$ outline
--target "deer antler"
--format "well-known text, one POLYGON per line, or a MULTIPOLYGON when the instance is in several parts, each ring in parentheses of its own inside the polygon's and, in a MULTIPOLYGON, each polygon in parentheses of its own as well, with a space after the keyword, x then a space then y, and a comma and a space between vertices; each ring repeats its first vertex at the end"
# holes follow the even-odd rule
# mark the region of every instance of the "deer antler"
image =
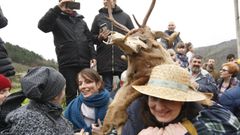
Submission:
POLYGON ((141 26, 134 15, 132 15, 136 24, 139 26, 137 27, 141 27, 141 26))
POLYGON ((120 28, 118 29, 122 30, 127 33, 130 31, 128 28, 121 24, 116 21, 113 17, 112 12, 112 8, 110 0, 108 0, 107 5, 108 3, 108 12, 109 18, 108 19, 113 23, 115 27, 120 28))
POLYGON ((143 21, 143 24, 141 26, 142 28, 145 27, 149 17, 155 5, 156 1, 157 0, 152 0, 151 6, 150 7, 143 21))

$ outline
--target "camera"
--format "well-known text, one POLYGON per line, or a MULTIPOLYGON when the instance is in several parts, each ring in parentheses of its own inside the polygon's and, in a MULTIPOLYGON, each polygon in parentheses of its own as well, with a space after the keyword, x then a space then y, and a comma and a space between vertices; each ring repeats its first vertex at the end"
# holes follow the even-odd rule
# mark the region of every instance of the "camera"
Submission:
POLYGON ((80 3, 79 2, 69 1, 68 3, 67 1, 65 7, 71 9, 78 9, 79 11, 80 7, 80 3))

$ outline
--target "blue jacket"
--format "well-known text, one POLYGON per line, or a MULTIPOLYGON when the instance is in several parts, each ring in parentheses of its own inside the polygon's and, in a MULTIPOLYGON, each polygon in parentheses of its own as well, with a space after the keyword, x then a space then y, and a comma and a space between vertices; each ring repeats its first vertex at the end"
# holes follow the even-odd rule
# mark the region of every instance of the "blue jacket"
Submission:
POLYGON ((198 91, 203 92, 213 93, 214 95, 213 100, 216 101, 217 101, 218 93, 218 88, 216 83, 212 76, 205 70, 203 69, 201 69, 201 71, 195 79, 195 80, 199 85, 198 91))
POLYGON ((235 114, 238 118, 239 120, 240 118, 240 84, 235 87, 233 87, 223 93, 219 98, 219 103, 223 105, 224 107, 228 109, 235 114))

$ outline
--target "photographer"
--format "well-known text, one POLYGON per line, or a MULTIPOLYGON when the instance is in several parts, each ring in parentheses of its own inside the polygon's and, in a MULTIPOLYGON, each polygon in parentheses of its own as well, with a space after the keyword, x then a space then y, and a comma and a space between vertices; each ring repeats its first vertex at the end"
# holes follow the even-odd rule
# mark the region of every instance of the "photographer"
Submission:
POLYGON ((53 33, 55 48, 58 62, 59 66, 59 71, 62 73, 66 80, 66 100, 67 104, 76 97, 77 93, 78 86, 76 81, 77 75, 82 69, 90 67, 90 64, 95 65, 96 61, 95 58, 96 52, 95 52, 92 40, 92 36, 86 23, 83 19, 84 17, 76 12, 75 10, 80 8, 80 3, 75 2, 72 0, 60 0, 59 4, 49 10, 40 20, 38 24, 39 29, 46 33, 51 32, 53 33))
MULTIPOLYGON (((12 62, 10 58, 9 59, 7 51, 4 46, 4 42, 1 38, 0 36, 0 74, 2 74, 7 77, 15 75, 15 70, 13 66, 12 67, 12 62)), ((6 26, 7 26, 8 22, 7 18, 4 16, 2 10, 0 6, 0 28, 2 28, 6 26)))

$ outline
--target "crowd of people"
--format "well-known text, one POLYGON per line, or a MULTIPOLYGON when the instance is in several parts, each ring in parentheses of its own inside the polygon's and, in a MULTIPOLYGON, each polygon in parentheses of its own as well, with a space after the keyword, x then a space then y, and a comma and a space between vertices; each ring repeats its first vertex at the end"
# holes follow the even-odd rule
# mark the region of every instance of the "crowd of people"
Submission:
MULTIPOLYGON (((77 135, 95 134, 102 135, 101 128, 109 105, 114 98, 111 94, 113 91, 113 76, 126 79, 126 75, 121 77, 122 73, 126 74, 127 65, 127 61, 122 59, 124 52, 114 45, 106 45, 110 32, 115 31, 123 34, 125 32, 113 26, 112 20, 107 19, 108 13, 108 0, 103 0, 103 6, 95 17, 93 21, 91 29, 89 29, 84 19, 83 15, 79 14, 73 9, 67 6, 68 3, 77 3, 72 0, 59 0, 59 3, 54 7, 49 9, 46 13, 39 21, 38 28, 45 33, 52 32, 54 39, 54 43, 57 57, 58 69, 42 66, 30 68, 24 76, 20 79, 21 90, 11 93, 12 83, 9 76, 14 76, 15 70, 4 46, 4 42, 0 39, 0 134, 9 134, 18 135, 22 134, 77 135), (29 100, 28 104, 22 105, 22 103, 27 97, 29 100), (62 107, 62 102, 66 102, 66 107, 62 107)), ((159 42, 167 51, 176 64, 168 64, 158 65, 153 68, 148 83, 144 85, 132 85, 134 89, 143 95, 131 103, 127 110, 128 118, 122 129, 122 135, 146 135, 150 134, 155 135, 216 135, 240 135, 240 82, 239 65, 234 54, 229 54, 219 70, 215 67, 216 63, 215 59, 211 58, 205 63, 203 57, 195 53, 193 44, 189 42, 184 43, 178 34, 172 43, 162 39, 159 42)), ((133 29, 134 26, 128 14, 121 9, 116 0, 110 0, 113 16, 115 20, 129 29, 133 29)), ((168 28, 164 33, 170 37, 175 31, 176 26, 174 22, 169 22, 168 28)), ((0 28, 5 27, 8 20, 3 14, 0 7, 0 28)), ((110 134, 118 134, 114 128, 110 134)), ((127 80, 121 80, 122 83, 127 80)))

